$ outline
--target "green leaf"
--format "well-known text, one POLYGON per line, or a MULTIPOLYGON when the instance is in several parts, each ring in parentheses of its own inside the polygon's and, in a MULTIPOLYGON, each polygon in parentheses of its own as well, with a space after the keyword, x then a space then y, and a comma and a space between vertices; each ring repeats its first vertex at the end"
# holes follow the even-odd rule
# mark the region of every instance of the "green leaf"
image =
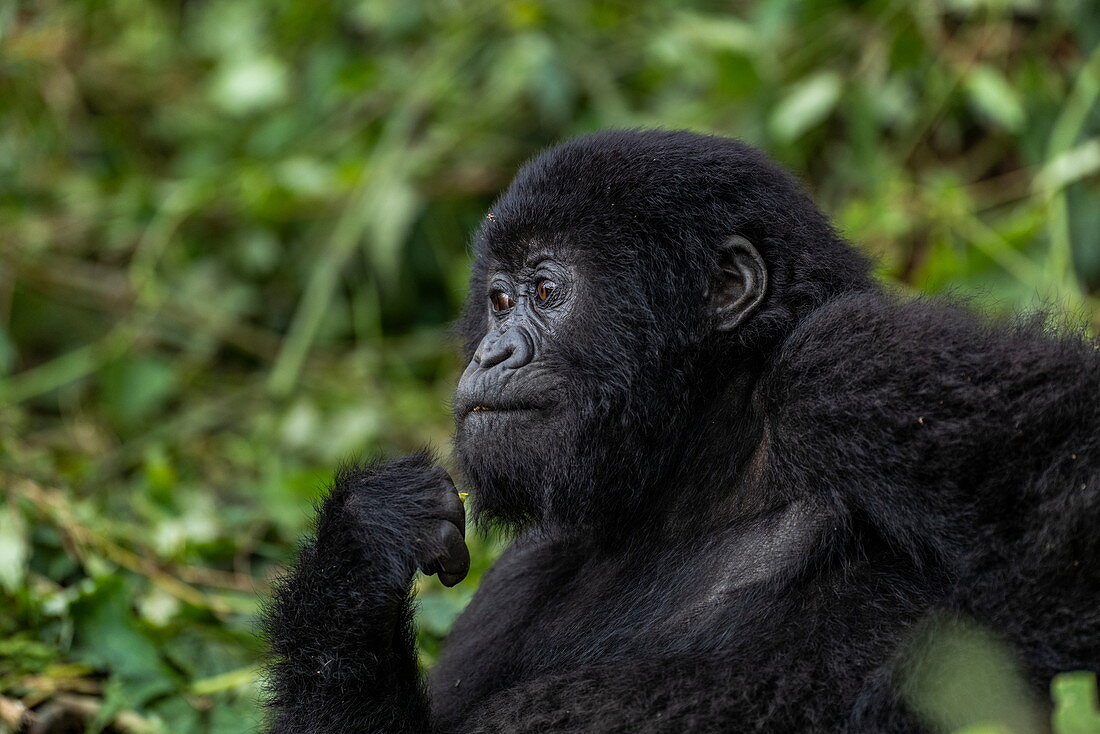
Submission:
POLYGON ((265 109, 279 103, 285 98, 288 88, 287 69, 276 57, 267 55, 242 57, 232 57, 220 70, 214 80, 211 95, 213 102, 223 110, 232 114, 241 115, 265 109))
POLYGON ((10 592, 14 592, 22 586, 25 576, 30 550, 26 524, 21 514, 10 505, 0 505, 0 586, 10 592))
POLYGON ((1035 189, 1049 195, 1075 182, 1088 177, 1100 171, 1100 136, 1086 141, 1048 161, 1036 176, 1033 185, 1035 189))
POLYGON ((16 362, 18 355, 17 347, 4 325, 0 325, 0 377, 10 373, 16 362))
POLYGON ((781 142, 792 142, 814 126, 826 119, 835 107, 841 95, 843 83, 840 76, 836 72, 822 71, 796 84, 772 112, 769 122, 769 128, 772 135, 781 142))
POLYGON ((681 33, 696 47, 710 48, 736 52, 755 57, 766 42, 752 25, 739 19, 723 15, 685 15, 675 29, 681 33))
POLYGON ((964 83, 971 102, 976 109, 993 122, 1010 131, 1017 131, 1021 129, 1026 119, 1026 114, 1018 95, 1000 72, 987 65, 978 65, 966 75, 964 83))
POLYGON ((912 643, 903 665, 901 690, 909 706, 934 728, 945 731, 992 732, 1001 729, 1009 731, 1042 731, 1044 714, 1041 706, 1032 696, 1012 650, 1006 643, 987 630, 975 624, 953 619, 941 619, 925 628, 912 643))
POLYGON ((138 708, 148 700, 176 689, 175 675, 163 661, 153 640, 144 630, 133 614, 130 602, 130 587, 119 576, 100 578, 96 588, 72 605, 71 610, 75 624, 74 647, 81 660, 97 668, 110 671, 113 685, 108 688, 108 698, 120 708, 138 708))
POLYGON ((1055 677, 1052 683, 1052 696, 1055 702, 1055 710, 1053 716, 1053 723, 1055 734, 1097 734, 1100 730, 1100 704, 1098 700, 1097 677, 1095 673, 1081 671, 1062 674, 1055 677))
POLYGON ((114 419, 120 426, 128 428, 136 425, 159 408, 171 397, 176 385, 176 373, 171 363, 159 357, 144 356, 119 360, 103 369, 100 376, 103 399, 114 419))
POLYGON ((1013 730, 1005 726, 998 724, 983 724, 985 723, 968 726, 957 730, 953 734, 1014 734, 1013 730))
POLYGON ((425 594, 419 599, 417 623, 424 630, 441 637, 446 635, 454 621, 463 610, 472 594, 442 593, 425 594))

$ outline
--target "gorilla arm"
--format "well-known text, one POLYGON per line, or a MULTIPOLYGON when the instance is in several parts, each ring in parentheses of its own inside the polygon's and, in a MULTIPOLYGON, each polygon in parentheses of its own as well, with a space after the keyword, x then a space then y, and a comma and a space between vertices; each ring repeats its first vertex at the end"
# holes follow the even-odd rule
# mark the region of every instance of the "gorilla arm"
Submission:
POLYGON ((294 570, 280 584, 265 623, 275 652, 269 706, 272 711, 271 733, 294 734, 379 731, 412 733, 430 731, 429 709, 419 673, 412 626, 411 581, 416 568, 438 575, 450 587, 465 577, 470 561, 463 539, 464 511, 449 477, 422 453, 380 465, 340 472, 319 514, 315 539, 304 547, 294 570))
MULTIPOLYGON (((1100 350, 1076 334, 1052 334, 1039 324, 994 324, 962 307, 927 301, 902 301, 871 292, 840 298, 814 312, 792 333, 761 386, 761 403, 768 422, 771 461, 781 463, 783 479, 794 486, 815 487, 846 515, 860 514, 891 542, 920 561, 940 561, 957 571, 979 553, 1010 556, 1046 547, 1052 554, 1093 558, 1100 548, 1090 528, 1100 510, 1100 350)), ((1054 558, 1021 560, 1049 568, 1054 558)))

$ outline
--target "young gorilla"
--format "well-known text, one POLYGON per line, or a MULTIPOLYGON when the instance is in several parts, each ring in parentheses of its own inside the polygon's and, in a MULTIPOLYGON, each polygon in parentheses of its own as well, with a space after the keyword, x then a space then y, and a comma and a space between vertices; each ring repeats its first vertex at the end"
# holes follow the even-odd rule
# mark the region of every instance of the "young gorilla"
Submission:
POLYGON ((1047 335, 1037 326, 995 326, 956 306, 887 296, 870 279, 867 263, 841 239, 787 175, 740 142, 682 132, 605 132, 558 145, 525 166, 478 231, 469 305, 459 324, 469 362, 454 396, 457 453, 480 519, 509 527, 517 534, 457 623, 428 688, 419 677, 412 625, 411 579, 417 567, 453 586, 468 571, 464 509, 448 476, 425 453, 341 473, 321 511, 315 538, 279 590, 268 622, 275 653, 271 702, 274 732, 925 731, 905 703, 898 666, 920 630, 935 620, 964 619, 991 629, 1016 651, 1038 700, 1057 671, 1100 667, 1100 351, 1080 338, 1047 335))

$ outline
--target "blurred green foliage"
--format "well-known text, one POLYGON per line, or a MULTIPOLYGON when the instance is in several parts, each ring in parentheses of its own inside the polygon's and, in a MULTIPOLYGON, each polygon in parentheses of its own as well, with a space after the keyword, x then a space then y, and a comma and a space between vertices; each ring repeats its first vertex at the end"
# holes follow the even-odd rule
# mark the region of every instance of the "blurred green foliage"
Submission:
MULTIPOLYGON (((1100 282, 1100 4, 1092 0, 764 0, 760 2, 393 0, 325 3, 306 0, 3 0, 0 4, 0 487, 0 732, 30 706, 44 719, 72 709, 120 731, 239 732, 256 726, 256 607, 271 576, 286 562, 334 465, 347 457, 448 445, 447 397, 458 367, 447 346, 447 324, 463 298, 468 234, 518 165, 540 147, 568 135, 608 126, 688 127, 746 138, 794 169, 846 233, 880 259, 883 278, 922 292, 956 288, 1001 311, 1055 300, 1096 323, 1100 282)), ((473 579, 445 594, 434 580, 422 582, 422 638, 426 663, 494 553, 493 540, 476 540, 473 579)))
MULTIPOLYGON (((1046 731, 1046 712, 1043 705, 1030 694, 1023 674, 1010 647, 988 631, 955 619, 935 619, 926 624, 909 644, 902 671, 900 690, 910 709, 920 714, 933 731, 960 734, 1028 734, 1046 731)), ((1056 734, 1070 734, 1070 729, 1056 734)))

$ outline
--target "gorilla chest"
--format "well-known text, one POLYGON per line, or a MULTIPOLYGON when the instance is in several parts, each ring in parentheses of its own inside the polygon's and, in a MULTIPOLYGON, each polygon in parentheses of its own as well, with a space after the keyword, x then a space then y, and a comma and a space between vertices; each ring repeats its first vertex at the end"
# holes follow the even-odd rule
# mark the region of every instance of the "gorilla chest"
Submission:
POLYGON ((529 679, 589 666, 721 651, 749 638, 745 628, 764 622, 776 611, 776 605, 760 601, 778 592, 773 580, 792 564, 791 543, 776 544, 776 533, 740 532, 658 549, 637 547, 615 554, 590 554, 552 543, 509 551, 482 583, 482 587, 456 625, 433 675, 434 701, 440 715, 456 714, 482 697, 529 679))

